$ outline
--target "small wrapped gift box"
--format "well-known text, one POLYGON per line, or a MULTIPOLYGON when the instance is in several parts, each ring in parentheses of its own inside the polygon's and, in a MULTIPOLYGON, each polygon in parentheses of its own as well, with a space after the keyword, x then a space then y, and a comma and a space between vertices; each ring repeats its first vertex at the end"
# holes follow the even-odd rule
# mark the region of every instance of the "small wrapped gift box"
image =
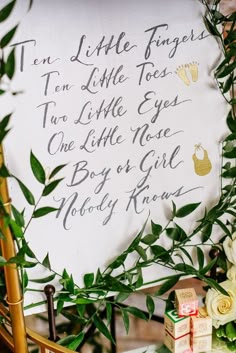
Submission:
POLYGON ((164 342, 165 346, 173 353, 178 353, 189 352, 191 351, 190 344, 190 335, 189 333, 177 339, 170 335, 168 331, 165 331, 164 342))
POLYGON ((191 341, 190 339, 191 344, 191 348, 193 353, 195 353, 206 352, 211 351, 212 347, 212 335, 207 335, 203 336, 195 337, 191 335, 191 341))
POLYGON ((176 310, 174 310, 176 309, 165 312, 164 319, 164 327, 167 332, 175 339, 190 333, 190 317, 179 317, 176 310))
POLYGON ((196 316, 198 313, 198 299, 195 290, 192 288, 184 288, 186 289, 181 289, 175 290, 175 301, 177 312, 180 317, 187 316, 196 316))
POLYGON ((212 320, 208 315, 206 310, 203 306, 203 308, 199 308, 198 315, 196 316, 191 317, 191 334, 194 338, 195 337, 210 335, 212 334, 212 320))

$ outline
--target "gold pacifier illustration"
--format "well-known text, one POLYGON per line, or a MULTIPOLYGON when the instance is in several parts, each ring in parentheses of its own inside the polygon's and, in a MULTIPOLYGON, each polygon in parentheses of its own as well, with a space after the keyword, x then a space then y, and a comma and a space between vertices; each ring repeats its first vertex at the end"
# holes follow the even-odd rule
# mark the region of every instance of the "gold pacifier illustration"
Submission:
POLYGON ((204 176, 210 173, 212 166, 211 162, 208 156, 208 152, 204 149, 200 143, 194 146, 195 150, 195 151, 192 157, 193 158, 194 166, 195 173, 200 176, 204 176))
POLYGON ((199 64, 197 62, 193 62, 191 63, 179 66, 175 71, 178 76, 185 84, 185 85, 189 86, 191 82, 197 82, 199 73, 198 72, 198 68, 199 64))

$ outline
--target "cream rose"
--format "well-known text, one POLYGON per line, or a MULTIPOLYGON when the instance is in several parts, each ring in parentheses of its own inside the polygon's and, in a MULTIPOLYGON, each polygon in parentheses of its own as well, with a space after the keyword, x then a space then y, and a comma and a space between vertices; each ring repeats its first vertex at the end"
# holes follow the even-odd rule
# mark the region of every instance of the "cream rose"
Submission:
POLYGON ((223 247, 228 261, 233 264, 236 265, 236 233, 235 231, 232 235, 232 238, 228 237, 227 236, 223 243, 223 247))
POLYGON ((234 265, 233 265, 228 269, 227 274, 227 278, 232 282, 236 282, 236 266, 234 265))
POLYGON ((206 295, 206 306, 208 314, 212 319, 214 328, 218 328, 221 325, 223 325, 233 320, 236 320, 236 283, 229 280, 227 280, 219 284, 228 292, 229 296, 227 296, 218 291, 214 289, 209 289, 206 295))

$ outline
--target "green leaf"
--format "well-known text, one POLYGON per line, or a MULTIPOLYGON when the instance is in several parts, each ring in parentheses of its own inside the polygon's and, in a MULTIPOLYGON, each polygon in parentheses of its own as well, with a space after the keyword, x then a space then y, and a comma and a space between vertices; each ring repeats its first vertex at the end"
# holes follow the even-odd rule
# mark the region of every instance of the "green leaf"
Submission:
POLYGON ((95 315, 94 314, 93 320, 94 324, 99 331, 108 339, 112 342, 115 343, 113 338, 110 332, 107 327, 104 323, 100 318, 99 316, 95 315))
POLYGON ((236 30, 231 30, 233 31, 229 31, 225 39, 224 40, 225 45, 229 45, 230 43, 235 41, 236 37, 236 30))
POLYGON ((11 219, 9 224, 10 224, 11 229, 13 233, 16 238, 22 238, 23 236, 23 231, 21 227, 12 219, 11 219))
POLYGON ((193 267, 187 264, 183 263, 178 263, 180 264, 176 264, 174 268, 177 272, 178 271, 185 273, 186 275, 190 274, 193 275, 191 274, 196 274, 196 269, 193 267))
POLYGON ((72 274, 70 277, 66 282, 65 286, 68 291, 72 294, 75 294, 75 286, 72 274))
POLYGON ((224 94, 229 91, 232 86, 233 82, 233 77, 230 75, 225 82, 223 88, 223 94, 224 94))
POLYGON ((236 218, 236 212, 235 212, 232 210, 226 210, 225 212, 231 215, 236 218))
POLYGON ((222 176, 225 178, 232 178, 236 177, 236 167, 232 167, 232 168, 222 173, 222 176))
POLYGON ((123 253, 119 256, 111 263, 107 266, 111 269, 114 269, 119 268, 122 264, 123 266, 123 264, 126 259, 128 254, 125 252, 123 253))
POLYGON ((3 256, 0 256, 0 266, 2 266, 6 265, 7 261, 6 260, 3 256))
POLYGON ((92 285, 94 281, 94 273, 88 273, 84 275, 84 279, 83 277, 85 287, 87 288, 91 286, 92 286, 92 285))
POLYGON ((147 259, 147 257, 146 250, 141 247, 142 246, 137 246, 136 249, 137 252, 144 261, 148 260, 147 259))
POLYGON ((125 301, 130 295, 131 294, 126 292, 124 293, 125 292, 120 292, 116 297, 116 302, 119 302, 117 303, 125 301))
POLYGON ((143 235, 143 233, 145 229, 147 222, 148 219, 147 219, 144 224, 141 230, 134 239, 129 246, 127 250, 127 253, 132 253, 130 252, 135 251, 136 246, 139 245, 139 241, 140 242, 143 235))
POLYGON ((224 223, 218 219, 215 220, 215 221, 221 228, 225 233, 227 235, 230 237, 231 237, 231 233, 230 231, 224 223))
POLYGON ((233 63, 226 65, 221 69, 223 70, 221 70, 215 74, 215 75, 217 79, 226 77, 226 76, 230 74, 235 70, 236 66, 236 62, 233 62, 233 63))
POLYGON ((28 11, 30 11, 31 7, 32 7, 33 3, 34 0, 29 0, 29 6, 28 11))
POLYGON ((57 186, 63 179, 63 178, 59 179, 53 181, 47 185, 45 187, 43 191, 42 196, 46 196, 50 194, 57 186))
POLYGON ((27 202, 31 205, 35 205, 35 200, 33 195, 29 189, 20 181, 17 177, 13 176, 16 181, 17 181, 20 188, 27 202))
POLYGON ((64 306, 64 301, 59 299, 57 301, 57 314, 59 315, 61 312, 64 306))
POLYGON ((209 262, 206 266, 199 271, 201 275, 204 275, 208 273, 216 263, 218 259, 217 258, 216 256, 214 259, 209 262))
POLYGON ((177 227, 175 228, 170 227, 172 228, 167 228, 166 230, 167 236, 173 240, 177 241, 181 241, 180 240, 181 235, 179 230, 177 227))
POLYGON ((173 275, 172 277, 164 282, 155 294, 155 296, 160 296, 162 295, 172 288, 179 280, 181 276, 179 275, 173 275))
POLYGON ((199 247, 197 247, 197 255, 199 267, 199 269, 202 269, 204 265, 204 254, 201 248, 199 247))
POLYGON ((146 321, 148 320, 148 319, 144 312, 141 310, 135 307, 129 306, 126 309, 126 311, 133 315, 134 316, 146 321))
POLYGON ((223 21, 227 20, 227 17, 226 17, 218 11, 217 10, 213 10, 212 8, 211 13, 213 16, 214 20, 218 20, 223 21))
POLYGON ((104 283, 105 289, 110 290, 117 292, 128 292, 128 293, 132 292, 132 291, 130 287, 126 285, 121 282, 120 282, 115 278, 109 275, 105 275, 103 279, 104 281, 104 283))
POLYGON ((65 337, 64 337, 61 339, 57 341, 57 345, 58 344, 65 347, 66 346, 67 346, 74 341, 74 339, 78 336, 74 335, 69 335, 65 337))
POLYGON ((30 158, 30 162, 32 171, 35 177, 40 183, 44 185, 46 180, 45 171, 43 167, 39 161, 33 153, 31 150, 30 158))
POLYGON ((216 281, 211 278, 206 278, 204 279, 207 284, 218 291, 227 296, 229 296, 229 295, 225 289, 221 286, 216 281))
POLYGON ((121 312, 124 325, 126 332, 127 335, 129 332, 129 316, 126 310, 127 309, 124 309, 120 308, 121 312))
POLYGON ((111 323, 112 317, 112 312, 113 312, 112 308, 112 304, 108 302, 106 302, 106 314, 107 324, 109 325, 111 323))
POLYGON ((215 36, 220 37, 220 34, 215 26, 209 21, 207 17, 204 17, 204 21, 207 28, 209 32, 210 33, 215 36))
POLYGON ((23 227, 24 227, 25 223, 24 217, 22 213, 17 210, 14 206, 13 204, 11 207, 12 213, 16 222, 18 226, 23 227))
POLYGON ((149 295, 147 295, 146 298, 146 305, 149 315, 149 320, 150 320, 154 312, 155 308, 155 304, 153 298, 149 295))
POLYGON ((138 276, 137 280, 135 284, 135 289, 137 289, 143 286, 143 278, 142 269, 140 268, 138 268, 138 276))
POLYGON ((57 275, 53 274, 51 275, 43 278, 37 279, 29 279, 29 281, 34 283, 38 283, 42 284, 51 282, 55 277, 57 275))
POLYGON ((228 170, 231 168, 231 162, 229 162, 225 163, 222 167, 223 169, 228 170))
POLYGON ((10 53, 5 64, 5 72, 10 80, 12 79, 15 71, 15 49, 13 49, 10 53))
POLYGON ((172 219, 175 218, 176 214, 176 205, 172 200, 172 219))
POLYGON ((193 204, 189 204, 184 206, 177 210, 176 215, 177 218, 181 218, 185 217, 193 212, 200 204, 201 203, 191 203, 193 204))
POLYGON ((5 178, 10 177, 10 174, 7 168, 3 163, 2 166, 0 168, 0 177, 5 178))
POLYGON ((57 208, 49 207, 44 207, 40 208, 34 211, 33 216, 33 218, 38 218, 46 215, 52 212, 54 212, 58 210, 57 208))
POLYGON ((0 130, 5 130, 9 123, 10 119, 12 115, 13 114, 9 114, 5 116, 0 122, 0 130))
POLYGON ((159 258, 163 259, 164 258, 168 259, 169 258, 169 254, 167 250, 163 247, 159 245, 153 245, 152 247, 151 245, 151 250, 155 257, 155 258, 159 258))
MULTIPOLYGON (((67 319, 71 322, 70 323, 74 325, 81 324, 83 325, 86 324, 87 320, 82 316, 82 318, 79 314, 79 317, 77 314, 78 310, 74 315, 73 312, 71 312, 65 309, 66 310, 62 310, 61 314, 67 319)), ((82 306, 84 305, 77 305, 77 307, 82 306)))
POLYGON ((43 266, 50 270, 51 270, 51 266, 49 258, 49 255, 48 252, 42 263, 43 266))
POLYGON ((102 275, 99 267, 97 270, 95 281, 95 283, 99 283, 102 278, 102 275))
POLYGON ((78 315, 79 313, 80 318, 83 318, 85 314, 86 310, 86 305, 82 305, 78 304, 77 306, 76 304, 76 308, 78 315))
POLYGON ((15 34, 16 31, 18 27, 18 25, 17 25, 7 33, 0 41, 0 47, 3 48, 7 46, 12 39, 15 34))
POLYGON ((178 229, 179 235, 179 241, 183 241, 187 239, 188 237, 185 231, 177 224, 175 224, 176 228, 178 229))
MULTIPOLYGON (((230 136, 229 134, 225 140, 226 141, 232 141, 236 140, 236 133, 231 133, 230 136)), ((236 105, 236 102, 235 103, 236 105)))
POLYGON ((72 350, 73 351, 75 351, 79 346, 82 342, 84 338, 84 332, 80 332, 73 341, 74 342, 72 342, 66 347, 72 350))
POLYGON ((92 299, 81 297, 79 297, 75 299, 74 298, 73 303, 81 305, 89 304, 94 303, 94 300, 92 299))
POLYGON ((60 170, 64 168, 67 164, 62 164, 64 165, 60 165, 58 166, 54 169, 53 170, 50 174, 49 176, 49 180, 55 176, 60 170))
POLYGON ((2 22, 6 20, 8 18, 12 11, 16 2, 16 0, 13 0, 0 10, 0 22, 2 22))
POLYGON ((236 132, 236 120, 233 118, 232 111, 230 111, 227 117, 227 124, 229 128, 232 132, 236 132))
POLYGON ((141 240, 141 242, 147 245, 150 245, 156 242, 156 241, 159 237, 159 235, 152 234, 148 234, 144 236, 141 240))
POLYGON ((223 157, 230 158, 236 158, 236 147, 234 147, 231 151, 227 152, 226 151, 223 155, 225 156, 223 157))
POLYGON ((26 255, 31 258, 36 259, 36 256, 35 255, 28 245, 24 240, 22 240, 24 249, 26 255))
POLYGON ((22 284, 23 289, 26 289, 28 285, 28 276, 26 271, 24 269, 23 273, 22 284))
POLYGON ((152 220, 151 223, 152 233, 157 236, 159 236, 161 234, 162 230, 162 226, 158 224, 155 224, 152 220))
POLYGON ((189 253, 185 248, 181 247, 180 249, 189 260, 193 266, 193 259, 192 259, 190 254, 189 253))
POLYGON ((213 225, 210 223, 209 223, 205 225, 201 232, 202 234, 202 241, 203 243, 209 240, 210 237, 212 233, 213 225))
POLYGON ((0 130, 0 143, 2 143, 2 142, 5 138, 7 134, 8 134, 10 130, 0 130))

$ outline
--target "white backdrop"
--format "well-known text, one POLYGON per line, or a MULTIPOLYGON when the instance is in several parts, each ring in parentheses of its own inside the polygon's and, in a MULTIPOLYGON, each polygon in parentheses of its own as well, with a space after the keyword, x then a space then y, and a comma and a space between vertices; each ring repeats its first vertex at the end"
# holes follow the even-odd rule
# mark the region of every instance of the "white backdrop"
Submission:
MULTIPOLYGON (((40 206, 51 206, 59 208, 58 212, 33 221, 27 231, 27 240, 41 261, 49 251, 52 268, 61 273, 65 266, 79 284, 84 274, 103 266, 127 246, 140 229, 150 213, 149 220, 163 224, 170 213, 172 199, 179 206, 192 202, 202 202, 202 207, 184 224, 186 231, 192 228, 205 207, 214 204, 219 196, 220 188, 220 142, 226 131, 225 119, 228 108, 215 83, 213 71, 220 57, 220 50, 214 38, 209 36, 203 22, 204 7, 198 0, 145 0, 128 0, 124 1, 106 0, 49 0, 34 0, 32 10, 27 14, 28 1, 23 0, 18 3, 11 19, 8 23, 9 28, 20 20, 20 26, 11 45, 15 46, 17 55, 16 72, 11 89, 23 91, 19 96, 4 98, 4 108, 8 113, 14 105, 14 115, 11 123, 12 129, 6 142, 6 154, 8 166, 33 192, 37 200, 42 188, 33 178, 29 163, 29 158, 31 150, 49 171, 59 164, 68 164, 59 175, 64 179, 53 195, 40 201, 40 206)), ((26 205, 15 183, 11 182, 10 187, 14 204, 21 210, 26 205)), ((147 280, 158 276, 155 267, 145 274, 147 280)), ((38 297, 26 292, 26 303, 37 301, 38 297)), ((25 210, 30 216, 30 206, 25 210)), ((33 269, 32 278, 37 276, 33 269)))

